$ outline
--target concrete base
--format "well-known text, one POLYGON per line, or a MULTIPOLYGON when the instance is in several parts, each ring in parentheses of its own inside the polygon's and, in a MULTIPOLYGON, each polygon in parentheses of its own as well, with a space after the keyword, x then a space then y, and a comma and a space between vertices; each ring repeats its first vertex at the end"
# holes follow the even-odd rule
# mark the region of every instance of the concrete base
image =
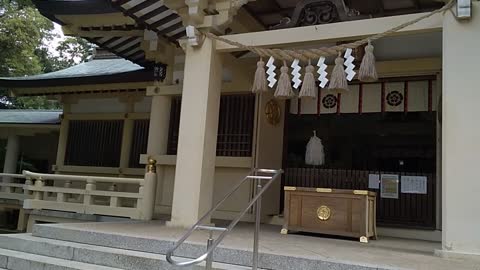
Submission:
MULTIPOLYGON (((280 235, 281 226, 262 225, 260 239, 260 267, 267 269, 302 269, 307 270, 312 269, 360 269, 364 270, 381 269, 434 269, 438 270, 463 269, 478 269, 478 262, 473 260, 464 260, 434 257, 434 250, 441 247, 440 243, 433 242, 383 237, 376 241, 371 241, 367 244, 362 244, 355 240, 338 239, 309 235, 296 234, 280 235)), ((184 230, 166 227, 163 222, 134 223, 130 222, 115 223, 65 224, 37 225, 34 229, 33 237, 80 243, 88 245, 101 245, 106 248, 153 253, 163 255, 184 232, 184 230)), ((252 252, 253 224, 240 224, 224 241, 220 247, 215 250, 214 260, 225 264, 247 266, 251 265, 252 252)), ((207 232, 199 231, 194 233, 187 243, 180 248, 176 255, 183 257, 194 258, 204 252, 207 232)), ((217 220, 217 226, 226 225, 217 220)))
POLYGON ((33 228, 36 224, 53 223, 81 223, 90 222, 121 221, 130 220, 126 218, 109 217, 93 215, 74 213, 61 211, 41 210, 26 210, 25 216, 28 216, 28 221, 26 227, 26 232, 32 232, 33 228))
POLYGON ((408 229, 395 228, 385 227, 377 227, 377 232, 378 236, 383 237, 392 237, 408 239, 412 239, 428 241, 437 242, 441 242, 442 236, 442 232, 437 230, 430 230, 408 229))
POLYGON ((441 249, 438 249, 434 251, 434 253, 435 255, 443 258, 456 259, 467 260, 471 260, 478 261, 478 265, 480 265, 480 254, 476 253, 463 253, 445 250, 441 249))
MULTIPOLYGON (((441 231, 435 230, 430 230, 408 229, 397 228, 387 227, 377 227, 377 235, 381 237, 389 237, 409 239, 429 241, 436 242, 441 242, 442 238, 441 231)), ((266 220, 268 224, 282 226, 284 223, 284 217, 279 215, 270 217, 266 220)))

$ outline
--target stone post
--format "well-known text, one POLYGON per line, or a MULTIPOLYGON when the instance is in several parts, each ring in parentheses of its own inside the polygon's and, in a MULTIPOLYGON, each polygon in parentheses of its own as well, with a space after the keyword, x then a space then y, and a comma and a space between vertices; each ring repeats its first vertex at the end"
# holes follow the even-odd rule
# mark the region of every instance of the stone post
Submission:
POLYGON ((136 205, 140 208, 140 219, 145 220, 151 220, 153 217, 155 204, 155 200, 156 190, 155 188, 157 179, 156 170, 156 159, 149 158, 143 185, 140 188, 140 193, 142 197, 140 205, 136 205))

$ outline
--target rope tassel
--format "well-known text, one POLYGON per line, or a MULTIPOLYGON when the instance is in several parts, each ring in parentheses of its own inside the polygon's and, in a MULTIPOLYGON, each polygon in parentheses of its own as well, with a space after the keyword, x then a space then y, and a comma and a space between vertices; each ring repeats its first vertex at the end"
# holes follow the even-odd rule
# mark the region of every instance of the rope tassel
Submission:
POLYGON ((359 71, 359 80, 365 82, 370 82, 377 81, 378 77, 375 64, 375 57, 373 53, 374 49, 374 48, 369 40, 367 47, 366 45, 365 50, 365 54, 362 60, 362 62, 359 71))
POLYGON ((310 59, 309 62, 306 68, 305 69, 305 73, 303 82, 299 95, 300 98, 310 98, 315 99, 317 96, 317 88, 314 75, 313 73, 315 69, 311 64, 310 59))
POLYGON ((349 90, 348 88, 348 84, 344 67, 344 60, 342 56, 341 55, 341 51, 340 53, 339 51, 338 56, 335 60, 335 66, 332 73, 329 86, 329 89, 334 90, 349 90))
POLYGON ((265 67, 265 63, 260 57, 260 59, 257 63, 257 67, 252 88, 252 92, 255 93, 259 93, 267 91, 267 83, 265 67))
POLYGON ((291 81, 288 72, 288 67, 285 61, 284 60, 284 64, 281 68, 281 72, 277 86, 276 90, 274 94, 275 97, 281 99, 289 99, 295 96, 295 94, 292 89, 291 81))

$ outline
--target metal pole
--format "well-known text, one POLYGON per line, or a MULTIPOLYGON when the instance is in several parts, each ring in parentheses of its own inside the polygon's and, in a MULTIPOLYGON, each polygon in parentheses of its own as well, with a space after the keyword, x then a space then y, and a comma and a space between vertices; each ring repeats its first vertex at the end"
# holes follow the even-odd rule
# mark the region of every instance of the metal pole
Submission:
MULTIPOLYGON (((212 252, 207 256, 206 261, 206 270, 212 270, 213 258, 213 252, 212 252)), ((210 248, 213 243, 213 231, 210 230, 209 233, 209 237, 207 241, 207 251, 210 248)))
MULTIPOLYGON (((259 252, 258 250, 259 246, 259 233, 260 229, 261 213, 261 201, 262 197, 260 196, 257 201, 256 204, 255 223, 254 240, 253 255, 252 270, 256 270, 258 266, 258 262, 259 252)), ((257 194, 262 190, 261 179, 257 179, 257 185, 256 194, 257 194)))

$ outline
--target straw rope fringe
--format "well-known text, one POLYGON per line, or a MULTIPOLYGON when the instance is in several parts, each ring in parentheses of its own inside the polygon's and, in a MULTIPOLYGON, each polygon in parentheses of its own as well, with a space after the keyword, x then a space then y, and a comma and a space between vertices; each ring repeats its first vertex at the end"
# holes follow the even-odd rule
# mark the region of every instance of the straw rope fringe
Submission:
POLYGON ((291 61, 298 59, 304 62, 308 62, 308 59, 318 58, 322 56, 338 55, 339 52, 342 52, 349 48, 354 49, 368 43, 392 34, 396 32, 439 13, 445 12, 449 10, 453 7, 455 0, 451 0, 441 8, 412 20, 399 25, 381 33, 350 43, 327 47, 311 49, 294 50, 272 49, 261 48, 242 44, 213 34, 209 32, 200 32, 204 35, 209 38, 223 42, 235 47, 250 51, 262 57, 273 57, 278 60, 291 61))

